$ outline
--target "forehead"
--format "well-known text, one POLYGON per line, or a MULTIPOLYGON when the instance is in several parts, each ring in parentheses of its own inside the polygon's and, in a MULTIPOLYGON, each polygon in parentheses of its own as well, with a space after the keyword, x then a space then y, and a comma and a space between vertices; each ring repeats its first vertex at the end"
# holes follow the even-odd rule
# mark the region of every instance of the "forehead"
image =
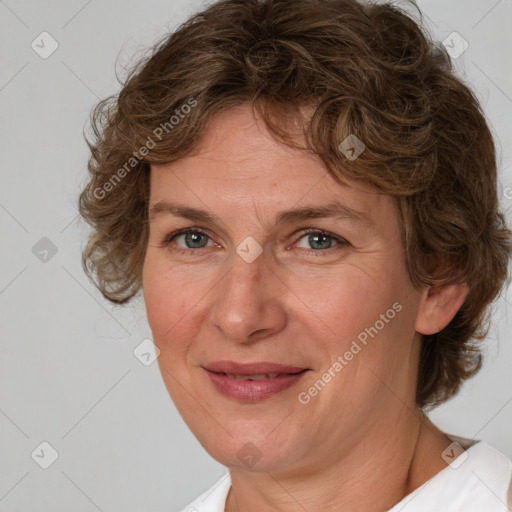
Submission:
POLYGON ((382 213, 389 214, 394 207, 394 202, 367 184, 342 184, 328 171, 318 155, 288 147, 273 138, 261 120, 255 119, 249 106, 244 105, 227 110, 215 116, 207 126, 191 155, 167 165, 151 165, 151 191, 150 210, 153 217, 162 212, 175 213, 176 209, 161 207, 164 202, 181 203, 186 199, 187 205, 197 209, 209 210, 226 207, 239 208, 240 213, 257 205, 259 212, 279 215, 287 220, 291 220, 294 214, 283 217, 283 211, 288 211, 293 207, 337 205, 356 212, 352 220, 365 217, 370 223, 382 213))

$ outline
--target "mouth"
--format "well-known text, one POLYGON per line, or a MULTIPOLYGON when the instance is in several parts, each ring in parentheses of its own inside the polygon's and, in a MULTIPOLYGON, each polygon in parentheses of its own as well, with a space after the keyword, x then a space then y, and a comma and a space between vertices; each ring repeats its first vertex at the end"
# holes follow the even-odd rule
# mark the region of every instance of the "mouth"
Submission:
POLYGON ((296 366, 283 365, 275 363, 237 363, 229 361, 217 361, 202 368, 207 372, 209 378, 215 389, 223 395, 236 400, 248 402, 255 402, 268 398, 289 388, 302 379, 309 369, 296 366))
POLYGON ((287 375, 285 374, 274 373, 272 374, 265 374, 247 375, 231 374, 221 373, 221 374, 226 376, 229 378, 237 380, 241 380, 256 381, 276 378, 277 377, 281 375, 287 375))

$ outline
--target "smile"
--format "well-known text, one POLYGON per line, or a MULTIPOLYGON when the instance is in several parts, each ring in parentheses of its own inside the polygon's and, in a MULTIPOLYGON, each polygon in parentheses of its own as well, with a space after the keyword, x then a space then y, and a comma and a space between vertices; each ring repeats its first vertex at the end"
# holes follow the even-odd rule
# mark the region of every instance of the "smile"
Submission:
POLYGON ((308 369, 297 367, 289 367, 269 363, 239 364, 228 362, 218 362, 204 368, 215 390, 224 396, 240 401, 255 402, 266 399, 289 388, 301 380, 308 369), (266 365, 267 372, 255 369, 266 365))
POLYGON ((259 380, 271 379, 276 377, 281 374, 273 373, 275 374, 267 374, 247 375, 225 374, 228 377, 232 379, 239 380, 252 380, 250 381, 259 380))

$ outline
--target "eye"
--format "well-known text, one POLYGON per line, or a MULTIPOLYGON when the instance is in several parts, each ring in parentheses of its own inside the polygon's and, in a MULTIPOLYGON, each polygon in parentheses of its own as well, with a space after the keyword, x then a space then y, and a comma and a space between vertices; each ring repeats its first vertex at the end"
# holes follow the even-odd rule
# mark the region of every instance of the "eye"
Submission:
MULTIPOLYGON (((173 251, 180 253, 191 253, 201 249, 205 249, 209 247, 221 247, 213 242, 205 232, 197 228, 187 228, 172 233, 164 238, 160 243, 160 247, 166 247, 170 246, 173 251)), ((317 256, 323 253, 330 253, 330 249, 335 249, 339 246, 344 246, 351 245, 347 241, 340 237, 321 230, 313 229, 305 229, 296 244, 299 249, 302 249, 309 253, 316 253, 317 256)))
POLYGON ((304 239, 308 247, 298 245, 299 247, 315 251, 316 252, 324 252, 337 246, 345 246, 350 244, 347 241, 337 236, 321 230, 309 229, 302 233, 302 235, 299 239, 299 241, 304 239))
POLYGON ((161 242, 161 247, 165 247, 170 246, 172 242, 174 242, 172 250, 185 253, 193 250, 214 246, 213 242, 209 245, 207 245, 210 238, 206 233, 196 228, 188 228, 186 229, 180 230, 169 235, 161 242))

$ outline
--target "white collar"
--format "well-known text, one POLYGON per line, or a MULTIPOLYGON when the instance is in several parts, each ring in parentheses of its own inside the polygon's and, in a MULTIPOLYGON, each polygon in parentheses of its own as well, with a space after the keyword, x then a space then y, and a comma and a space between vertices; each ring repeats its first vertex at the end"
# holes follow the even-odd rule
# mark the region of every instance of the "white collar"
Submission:
MULTIPOLYGON (((453 462, 391 508, 388 512, 432 512, 433 510, 445 512, 507 512, 511 510, 508 506, 512 505, 512 463, 506 456, 483 441, 476 442, 454 436, 447 436, 467 448, 465 452, 459 455, 453 462), (457 460, 459 462, 465 459, 455 470, 457 460)), ((224 512, 226 500, 231 484, 229 471, 211 487, 185 508, 181 512, 224 512)))

